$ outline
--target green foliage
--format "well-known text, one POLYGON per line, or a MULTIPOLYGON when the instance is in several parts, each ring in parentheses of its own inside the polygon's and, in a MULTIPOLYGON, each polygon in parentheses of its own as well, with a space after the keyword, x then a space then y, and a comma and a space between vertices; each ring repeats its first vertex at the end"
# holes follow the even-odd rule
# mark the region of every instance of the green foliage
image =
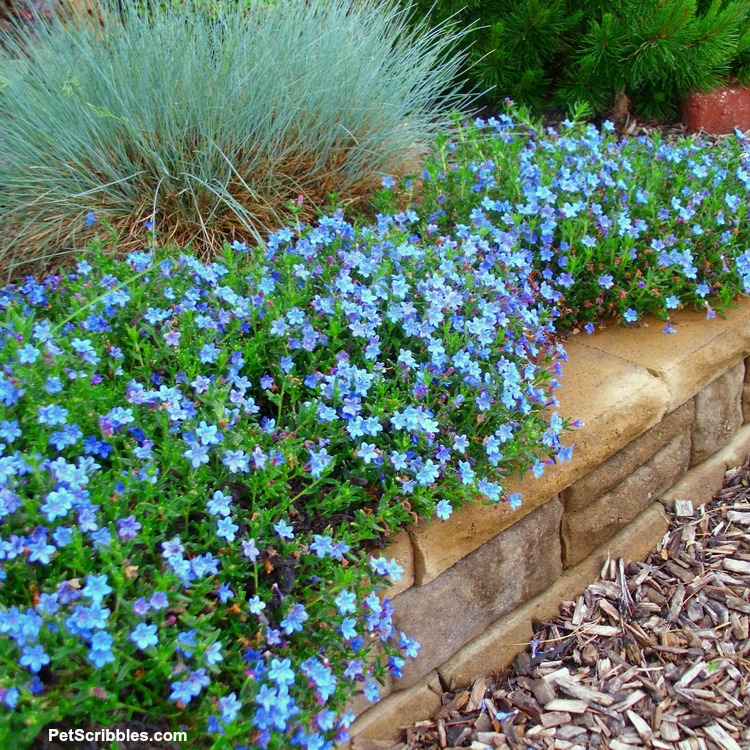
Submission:
POLYGON ((737 54, 734 64, 734 74, 739 82, 745 84, 750 83, 750 24, 748 27, 741 35, 738 41, 737 48, 737 54))
MULTIPOLYGON (((709 318, 726 308, 739 292, 750 293, 750 236, 747 225, 750 143, 743 135, 715 147, 694 138, 665 143, 658 132, 652 137, 626 138, 618 135, 612 122, 607 120, 600 130, 582 120, 591 114, 583 102, 574 109, 576 121, 565 120, 559 132, 511 106, 495 118, 461 124, 455 136, 441 139, 437 152, 426 160, 418 206, 427 223, 420 234, 445 232, 447 227, 460 226, 484 229, 518 262, 529 259, 543 280, 541 295, 557 306, 556 330, 561 333, 617 323, 638 324, 648 313, 670 321, 671 311, 686 307, 705 311, 709 318)), ((666 333, 675 332, 668 322, 666 333)))
POLYGON ((146 15, 133 4, 103 7, 102 27, 79 21, 54 19, 33 33, 23 29, 0 55, 2 137, 0 141, 0 220, 4 227, 2 261, 6 267, 79 246, 88 238, 82 217, 94 210, 117 230, 127 248, 141 242, 137 229, 144 220, 154 221, 160 238, 213 251, 238 233, 259 237, 284 222, 287 204, 303 195, 303 219, 328 204, 331 193, 345 204, 363 199, 385 173, 400 175, 412 167, 449 107, 461 100, 451 93, 460 60, 446 51, 454 37, 444 29, 408 26, 406 14, 391 2, 372 5, 349 0, 286 0, 282 3, 220 4, 209 14, 204 1, 151 5, 146 15))
MULTIPOLYGON (((470 75, 481 91, 489 91, 494 104, 507 97, 539 110, 553 102, 568 111, 579 101, 586 101, 596 112, 605 112, 627 96, 636 114, 646 119, 674 116, 678 101, 690 92, 710 89, 733 76, 746 80, 750 73, 750 33, 747 29, 750 7, 744 0, 595 0, 502 0, 495 2, 476 0, 470 3, 448 0, 435 4, 431 17, 438 22, 452 16, 459 25, 474 21, 477 27, 466 37, 472 42, 470 75)), ((428 0, 418 0, 417 5, 425 14, 431 8, 428 0)))
POLYGON ((731 64, 737 53, 739 34, 748 12, 746 2, 710 3, 698 14, 695 0, 679 0, 666 4, 658 0, 622 3, 619 11, 602 13, 600 18, 592 18, 576 49, 572 52, 565 79, 557 92, 558 101, 565 104, 583 98, 600 111, 613 103, 616 92, 623 92, 632 102, 637 114, 648 119, 674 116, 678 102, 689 92, 707 90, 727 80, 731 72, 731 64))
POLYGON ((540 297, 530 265, 509 264, 502 246, 486 247, 486 230, 415 235, 421 218, 412 210, 379 216, 376 225, 351 225, 338 210, 314 226, 282 228, 263 246, 225 245, 220 261, 201 263, 190 252, 131 252, 125 262, 107 255, 96 241, 72 273, 0 289, 0 438, 10 450, 0 457, 0 748, 30 748, 43 727, 57 721, 83 731, 133 719, 189 732, 191 747, 216 750, 321 750, 346 741, 352 695, 378 700, 378 683, 398 676, 420 644, 393 624, 393 606, 375 591, 404 572, 395 560, 367 553, 365 545, 418 518, 446 519, 466 501, 483 498, 516 509, 521 497, 502 488, 506 478, 531 468, 538 477, 548 463, 569 461, 572 449, 560 441, 570 421, 551 411, 563 347, 550 339, 552 311, 540 297))

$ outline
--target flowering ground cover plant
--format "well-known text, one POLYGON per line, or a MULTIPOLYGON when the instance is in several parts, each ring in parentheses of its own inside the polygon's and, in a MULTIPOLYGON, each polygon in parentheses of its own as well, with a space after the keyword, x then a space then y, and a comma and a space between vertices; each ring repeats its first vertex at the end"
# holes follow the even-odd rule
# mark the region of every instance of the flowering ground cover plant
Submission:
MULTIPOLYGON (((485 229, 508 253, 535 268, 541 296, 560 310, 555 326, 561 332, 584 328, 589 332, 608 321, 635 325, 645 314, 655 313, 667 321, 665 332, 674 332, 670 319, 671 311, 687 306, 705 310, 709 317, 726 308, 739 292, 750 293, 750 263, 748 221, 750 177, 750 147, 743 133, 717 147, 693 138, 667 143, 658 134, 629 138, 619 137, 611 122, 599 129, 588 123, 565 121, 559 131, 531 121, 525 113, 510 109, 498 117, 458 125, 456 133, 444 137, 423 171, 419 201, 425 225, 435 232, 460 223, 476 232, 485 229)), ((395 194, 381 194, 381 206, 394 202, 395 194)), ((396 192, 402 202, 409 189, 402 185, 396 192)))
POLYGON ((343 707, 354 689, 376 701, 379 680, 386 671, 398 677, 405 659, 417 655, 418 643, 393 627, 392 605, 375 590, 400 573, 395 561, 365 553, 362 546, 419 515, 446 518, 468 496, 519 504, 502 490, 503 476, 570 458, 559 437, 568 424, 552 409, 563 349, 550 341, 553 316, 525 256, 496 241, 489 221, 443 233, 432 227, 419 235, 420 216, 412 210, 379 217, 374 225, 355 229, 339 213, 275 232, 264 247, 250 248, 237 241, 208 265, 187 253, 133 251, 123 263, 95 248, 71 275, 9 286, 1 292, 0 453, 0 746, 27 746, 43 726, 58 721, 107 725, 117 718, 147 717, 190 729, 192 741, 216 748, 332 748, 354 718, 343 707))

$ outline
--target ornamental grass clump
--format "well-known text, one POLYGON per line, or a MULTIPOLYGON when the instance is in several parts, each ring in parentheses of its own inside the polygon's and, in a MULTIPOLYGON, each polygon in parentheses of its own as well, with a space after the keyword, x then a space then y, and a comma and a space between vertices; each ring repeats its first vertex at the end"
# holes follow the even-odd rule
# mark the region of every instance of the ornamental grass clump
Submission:
POLYGON ((396 561, 364 552, 364 545, 419 517, 447 518, 467 497, 519 505, 503 488, 504 477, 571 457, 560 438, 568 423, 553 410, 563 348, 550 342, 552 316, 525 261, 492 241, 489 226, 418 235, 416 212, 380 215, 373 226, 356 229, 337 212, 310 228, 300 224, 273 233, 265 246, 250 248, 236 240, 215 262, 203 263, 190 254, 135 250, 124 263, 97 249, 67 277, 32 278, 1 291, 0 463, 0 745, 26 747, 45 725, 110 727, 114 721, 136 719, 172 730, 185 727, 196 747, 332 750, 334 739, 345 740, 352 715, 344 711, 345 700, 360 692, 373 702, 386 673, 396 677, 420 644, 394 626, 392 603, 375 591, 401 574, 396 561))
POLYGON ((135 3, 109 4, 104 0, 100 24, 74 16, 66 20, 55 18, 19 30, 0 50, 0 266, 6 268, 46 256, 52 262, 90 239, 84 216, 93 209, 118 231, 123 249, 134 249, 141 239, 131 230, 145 220, 154 223, 162 241, 193 245, 207 255, 238 234, 257 239, 284 224, 290 202, 303 195, 305 216, 331 204, 333 194, 340 205, 361 201, 385 173, 402 175, 413 167, 450 107, 462 100, 450 92, 460 59, 446 51, 454 36, 443 29, 412 28, 394 2, 362 3, 355 0, 286 0, 280 3, 220 4, 212 15, 197 3, 151 3, 146 14, 135 3))
MULTIPOLYGON (((456 132, 443 138, 422 174, 420 204, 425 226, 441 232, 462 224, 474 231, 485 230, 506 253, 533 267, 542 298, 557 308, 556 329, 561 333, 584 329, 589 333, 608 322, 638 325, 645 314, 655 314, 665 320, 667 334, 676 331, 670 320, 672 311, 685 307, 706 311, 708 318, 725 309, 740 292, 750 293, 749 211, 750 145, 742 133, 720 144, 710 144, 693 137, 666 142, 659 132, 630 138, 618 136, 612 123, 605 122, 601 130, 590 124, 565 120, 559 130, 543 127, 511 107, 498 117, 460 124, 456 132)), ((391 190, 380 195, 383 206, 396 199, 391 190)), ((409 191, 402 186, 397 192, 408 199, 409 191)))

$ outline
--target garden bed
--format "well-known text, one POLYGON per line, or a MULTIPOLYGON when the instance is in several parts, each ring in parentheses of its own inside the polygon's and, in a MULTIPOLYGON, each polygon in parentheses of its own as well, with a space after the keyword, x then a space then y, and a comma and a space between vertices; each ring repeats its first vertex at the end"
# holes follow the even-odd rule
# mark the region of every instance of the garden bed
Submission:
POLYGON ((609 556, 640 560, 667 531, 667 520, 661 506, 686 497, 698 505, 708 501, 721 486, 725 471, 743 462, 750 451, 750 432, 745 359, 750 352, 750 303, 745 299, 723 320, 706 321, 694 312, 675 315, 678 334, 665 338, 657 321, 646 330, 613 329, 569 341, 565 383, 559 395, 562 414, 580 416, 585 424, 575 436, 574 461, 554 467, 541 479, 526 478, 519 486, 526 503, 513 515, 498 507, 467 506, 445 522, 423 523, 396 538, 393 552, 408 572, 393 599, 395 623, 423 644, 419 657, 405 668, 402 681, 386 685, 387 699, 362 713, 351 729, 354 737, 398 737, 398 729, 438 709, 441 686, 467 686, 475 675, 506 668, 532 636, 534 624, 552 617, 561 601, 575 599, 596 576, 609 556))
POLYGON ((358 719, 358 731, 412 702, 419 707, 440 676, 462 681, 491 651, 499 660, 530 635, 530 611, 549 612, 572 586, 591 579, 606 549, 631 549, 664 528, 664 515, 644 487, 656 475, 664 492, 722 463, 746 433, 736 412, 747 353, 746 308, 710 323, 750 282, 744 161, 749 143, 740 137, 722 149, 644 138, 620 139, 610 123, 597 127, 565 122, 559 132, 504 114, 485 122, 459 122, 426 161, 417 198, 412 182, 379 175, 375 217, 349 222, 340 209, 304 225, 305 196, 288 207, 293 221, 253 248, 238 239, 205 264, 187 250, 162 246, 159 222, 147 221, 136 251, 117 262, 118 230, 95 205, 77 205, 73 224, 94 239, 71 273, 2 290, 4 368, 0 380, 3 488, 2 604, 0 745, 7 736, 26 748, 49 725, 107 725, 126 718, 187 728, 205 746, 329 749, 347 740, 354 712, 386 695, 385 703, 358 719), (631 326, 589 336, 606 320, 631 326), (387 536, 393 544, 386 554, 366 548, 387 536), (386 602, 383 578, 401 579, 386 602), (712 425, 717 402, 726 421, 712 425), (566 386, 559 390, 567 348, 566 386), (534 482, 513 481, 529 471, 534 482))

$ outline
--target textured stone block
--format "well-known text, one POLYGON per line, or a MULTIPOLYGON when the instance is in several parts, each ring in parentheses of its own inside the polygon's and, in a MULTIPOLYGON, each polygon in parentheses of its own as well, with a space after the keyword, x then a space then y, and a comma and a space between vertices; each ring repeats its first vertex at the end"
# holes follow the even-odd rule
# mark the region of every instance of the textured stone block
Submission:
POLYGON ((716 457, 724 463, 726 470, 733 469, 744 464, 750 455, 750 425, 743 425, 732 438, 731 442, 717 453, 716 457))
POLYGON ((569 360, 564 367, 563 385, 558 392, 561 415, 582 419, 584 427, 570 434, 570 441, 575 443, 572 462, 552 469, 539 481, 558 480, 558 474, 555 470, 570 467, 554 487, 553 495, 583 476, 661 420, 667 412, 668 393, 663 383, 645 368, 626 361, 605 351, 589 347, 585 339, 579 339, 566 343, 569 360))
POLYGON ((541 478, 535 479, 528 473, 521 481, 509 479, 504 482, 506 493, 521 492, 524 504, 519 510, 513 511, 504 503, 491 507, 472 502, 443 522, 436 519, 420 523, 410 530, 415 554, 415 583, 422 585, 428 583, 502 530, 517 522, 569 485, 589 472, 645 431, 659 422, 664 414, 668 395, 664 384, 644 369, 603 352, 585 346, 577 339, 566 343, 568 361, 563 367, 563 386, 557 391, 560 415, 583 420, 583 428, 566 435, 562 442, 575 444, 572 461, 550 467, 541 478))
POLYGON ((689 469, 679 481, 663 494, 659 500, 665 507, 673 508, 675 499, 688 499, 692 501, 694 506, 698 507, 710 501, 719 491, 723 487, 724 476, 727 470, 732 469, 744 463, 750 453, 750 424, 741 427, 733 437, 730 443, 705 461, 689 469))
POLYGON ((638 468, 644 464, 680 433, 687 433, 694 416, 694 405, 692 399, 666 416, 659 423, 631 442, 616 454, 565 490, 561 494, 566 511, 578 511, 589 505, 624 480, 638 468))
POLYGON ((408 690, 401 690, 389 696, 360 716, 350 727, 350 734, 353 739, 361 738, 384 739, 398 739, 400 735, 400 728, 410 726, 415 722, 427 718, 441 707, 442 688, 437 672, 433 671, 408 690))
POLYGON ((645 317, 648 328, 632 328, 614 327, 585 338, 586 346, 596 348, 641 366, 662 380, 669 390, 669 401, 666 411, 672 411, 691 398, 720 374, 726 372, 741 358, 750 354, 750 298, 742 298, 737 301, 737 309, 727 310, 727 319, 717 318, 707 322, 705 314, 686 310, 674 312, 672 318, 678 334, 668 335, 663 333, 664 322, 652 316, 645 317))
POLYGON ((492 622, 544 589, 561 574, 560 537, 561 502, 554 498, 505 530, 425 586, 413 586, 393 600, 395 626, 422 643, 418 659, 407 661, 399 685, 410 686, 453 655, 458 648, 478 635, 492 622))
POLYGON ((741 400, 744 377, 744 362, 741 361, 698 393, 695 398, 695 413, 691 459, 691 466, 702 462, 730 442, 732 437, 743 422, 741 400))
POLYGON ((690 499, 695 507, 699 507, 710 501, 713 497, 722 487, 726 468, 723 461, 715 456, 689 470, 684 476, 660 497, 660 501, 665 507, 674 508, 674 499, 690 499))
MULTIPOLYGON (((524 650, 533 636, 533 626, 531 614, 531 603, 547 597, 548 590, 494 622, 480 635, 464 646, 452 657, 437 669, 444 683, 452 690, 472 684, 475 677, 499 672, 511 665, 517 654, 524 650)), ((557 613, 560 601, 558 599, 550 609, 551 614, 557 613)))
POLYGON ((533 634, 533 625, 556 618, 562 601, 575 600, 591 582, 597 579, 604 563, 608 557, 615 559, 621 557, 627 560, 642 560, 663 537, 670 525, 661 505, 652 502, 638 517, 610 540, 597 548, 582 562, 570 569, 542 593, 493 623, 478 637, 462 648, 449 660, 437 669, 445 685, 460 687, 468 686, 476 675, 500 672, 511 664, 516 655, 525 649, 533 634))
POLYGON ((743 422, 750 422, 750 357, 744 360, 745 366, 745 376, 743 385, 742 398, 743 422))
POLYGON ((382 600, 384 595, 391 599, 414 584, 414 554, 411 541, 407 531, 401 531, 388 539, 386 548, 370 548, 370 554, 375 557, 395 558, 404 570, 402 580, 393 582, 391 586, 379 593, 382 600))
POLYGON ((648 461, 615 487, 588 506, 579 511, 565 513, 562 524, 563 561, 566 567, 573 566, 585 558, 604 540, 611 538, 621 529, 634 520, 645 507, 672 486, 687 469, 690 455, 690 437, 687 432, 674 438, 648 461))
POLYGON ((434 518, 429 521, 422 521, 408 530, 414 551, 414 581, 416 585, 425 585, 499 533, 518 522, 552 497, 545 483, 538 483, 530 477, 522 482, 516 479, 509 479, 503 483, 506 493, 522 492, 523 504, 518 510, 513 510, 508 503, 486 504, 479 499, 472 501, 444 521, 434 518))

